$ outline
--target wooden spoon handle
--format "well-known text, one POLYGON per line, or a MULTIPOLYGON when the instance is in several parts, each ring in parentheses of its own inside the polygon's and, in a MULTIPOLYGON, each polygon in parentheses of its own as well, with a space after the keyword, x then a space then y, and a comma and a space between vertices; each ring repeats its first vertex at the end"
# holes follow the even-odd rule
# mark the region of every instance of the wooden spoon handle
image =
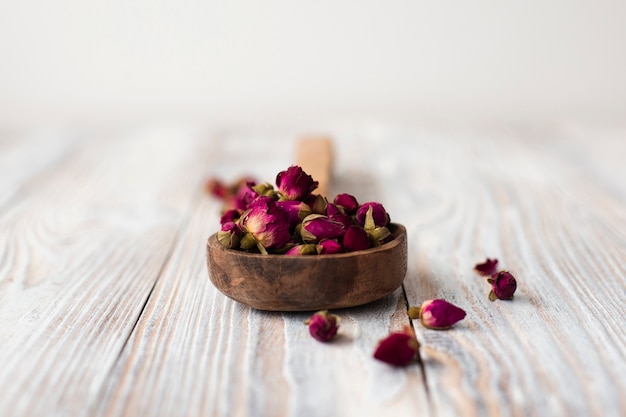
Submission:
POLYGON ((319 182, 317 192, 321 195, 327 197, 328 189, 332 174, 332 164, 333 160, 332 147, 332 140, 327 137, 307 137, 298 140, 296 160, 298 165, 315 180, 319 182))

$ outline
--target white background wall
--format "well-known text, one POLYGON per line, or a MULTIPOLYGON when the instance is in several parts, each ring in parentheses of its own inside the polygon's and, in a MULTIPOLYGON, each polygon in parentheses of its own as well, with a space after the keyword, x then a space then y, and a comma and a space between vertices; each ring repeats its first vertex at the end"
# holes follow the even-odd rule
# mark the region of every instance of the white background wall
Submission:
POLYGON ((316 119, 399 119, 539 121, 567 120, 619 122, 626 118, 626 0, 526 0, 522 1, 368 0, 266 0, 176 1, 154 0, 0 0, 0 125, 59 122, 166 119, 182 121, 227 121, 316 119))

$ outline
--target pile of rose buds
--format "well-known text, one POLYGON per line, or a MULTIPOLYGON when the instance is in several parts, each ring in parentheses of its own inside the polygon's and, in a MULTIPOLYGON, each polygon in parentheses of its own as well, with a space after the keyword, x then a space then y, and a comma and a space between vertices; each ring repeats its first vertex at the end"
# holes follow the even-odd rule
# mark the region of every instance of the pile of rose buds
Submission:
MULTIPOLYGON (((419 344, 414 329, 410 326, 406 326, 400 331, 395 331, 379 341, 373 354, 374 358, 393 366, 405 366, 413 362, 418 358, 419 344)), ((435 330, 447 330, 466 317, 466 311, 443 299, 432 299, 424 301, 419 307, 412 306, 408 308, 408 317, 413 320, 419 320, 425 328, 435 330)), ((488 259, 484 262, 476 265, 474 270, 481 275, 490 277, 487 282, 493 286, 488 298, 492 301, 497 299, 511 300, 517 287, 516 280, 509 271, 497 271, 498 259, 488 259)), ((313 338, 322 342, 329 342, 337 335, 340 321, 339 317, 326 311, 319 311, 305 321, 313 338)))
POLYGON ((250 179, 243 179, 229 187, 214 179, 208 181, 205 186, 208 192, 224 201, 221 229, 217 234, 218 241, 226 248, 264 254, 305 255, 319 255, 358 251, 381 245, 392 238, 389 228, 390 218, 382 204, 375 202, 358 203, 357 199, 349 194, 339 194, 330 203, 325 197, 314 193, 319 184, 299 166, 292 166, 276 175, 275 187, 268 183, 258 183, 250 179))

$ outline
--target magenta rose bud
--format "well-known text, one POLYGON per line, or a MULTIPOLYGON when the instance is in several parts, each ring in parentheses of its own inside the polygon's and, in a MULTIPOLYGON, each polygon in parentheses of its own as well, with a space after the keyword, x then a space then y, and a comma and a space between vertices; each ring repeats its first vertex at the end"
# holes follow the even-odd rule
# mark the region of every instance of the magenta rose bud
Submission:
POLYGON ((402 332, 394 332, 390 334, 385 338, 380 341, 374 353, 374 358, 394 366, 405 366, 414 360, 420 347, 414 332, 409 326, 406 326, 402 332))
POLYGON ((326 213, 327 217, 331 220, 342 223, 346 228, 353 224, 352 220, 349 216, 345 214, 334 204, 328 204, 327 206, 326 213))
POLYGON ((314 190, 318 187, 318 182, 314 181, 312 177, 303 171, 301 167, 297 166, 291 166, 285 171, 279 173, 276 178, 276 182, 277 188, 284 198, 290 200, 301 200, 309 195, 314 190))
POLYGON ((322 215, 316 214, 311 214, 302 221, 301 237, 306 242, 318 242, 324 239, 333 239, 340 238, 345 232, 345 226, 341 223, 333 221, 322 215))
POLYGON ((258 193, 253 189, 255 183, 250 181, 241 184, 238 189, 234 197, 234 208, 242 210, 246 210, 250 204, 254 201, 259 197, 258 193))
POLYGON ((487 258, 485 262, 481 263, 475 265, 474 270, 481 275, 486 276, 490 276, 497 271, 498 260, 496 258, 492 259, 487 258))
POLYGON ((442 299, 426 300, 422 304, 419 311, 419 317, 422 325, 430 329, 441 330, 449 328, 457 322, 465 318, 466 314, 464 310, 442 299))
POLYGON ((347 215, 352 215, 356 213, 358 208, 358 203, 355 197, 349 194, 342 193, 344 194, 339 194, 335 197, 334 202, 335 205, 343 207, 347 215))
MULTIPOLYGON (((249 233, 256 242, 257 247, 263 254, 267 253, 266 249, 271 249, 280 248, 288 242, 290 238, 290 225, 287 213, 281 208, 277 206, 275 201, 269 197, 260 197, 249 205, 249 209, 241 216, 241 225, 245 232, 249 233)), ((246 239, 246 244, 242 241, 242 245, 246 249, 251 249, 250 239, 246 239)))
POLYGON ((496 299, 508 300, 513 299, 517 286, 516 280, 513 275, 506 271, 501 271, 497 273, 495 273, 487 280, 492 285, 492 289, 489 294, 489 298, 492 302, 496 299))
POLYGON ((220 224, 224 224, 229 222, 233 222, 240 218, 242 211, 237 209, 229 209, 231 210, 227 210, 221 217, 220 220, 220 224))
POLYGON ((303 219, 311 213, 311 209, 308 205, 303 202, 295 200, 287 200, 283 201, 279 201, 276 203, 278 207, 280 207, 285 210, 288 215, 291 226, 294 226, 302 222, 302 218, 303 219))
POLYGON ((221 226, 221 230, 217 234, 217 238, 220 243, 225 247, 229 249, 235 249, 239 247, 240 242, 243 232, 239 225, 234 222, 226 222, 221 226))
POLYGON ((368 210, 371 208, 372 209, 371 213, 375 227, 383 227, 387 226, 390 220, 388 214, 382 204, 375 202, 366 202, 358 208, 356 216, 358 223, 362 226, 366 227, 366 221, 368 210))
POLYGON ((320 255, 325 254, 334 254, 343 252, 343 247, 338 243, 336 241, 327 239, 320 242, 317 246, 317 250, 320 255))
POLYGON ((205 191, 210 194, 217 198, 224 199, 229 195, 229 191, 228 187, 225 183, 220 180, 216 178, 210 178, 206 180, 204 185, 205 191))
POLYGON ((286 253, 285 251, 285 255, 290 256, 317 255, 317 246, 314 244, 301 244, 303 245, 298 245, 291 247, 286 253))
POLYGON ((339 325, 339 317, 324 310, 325 311, 320 311, 314 314, 307 320, 304 323, 308 325, 311 336, 315 339, 322 342, 326 342, 332 339, 337 333, 339 325))
POLYGON ((370 240, 365 230, 361 227, 356 225, 351 225, 346 231, 343 237, 343 246, 346 251, 350 252, 367 249, 371 247, 370 240))

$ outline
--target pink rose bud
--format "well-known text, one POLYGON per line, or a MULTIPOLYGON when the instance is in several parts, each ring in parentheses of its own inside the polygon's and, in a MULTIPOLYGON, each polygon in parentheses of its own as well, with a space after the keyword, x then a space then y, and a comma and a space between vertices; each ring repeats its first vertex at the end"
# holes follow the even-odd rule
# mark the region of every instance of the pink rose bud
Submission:
POLYGON ((217 234, 217 238, 220 243, 225 247, 229 249, 237 249, 240 243, 240 239, 243 233, 243 232, 239 225, 234 222, 227 222, 222 225, 221 230, 217 234))
MULTIPOLYGON (((260 197, 249 205, 249 209, 241 216, 241 225, 245 232, 248 232, 257 243, 257 247, 261 253, 267 254, 266 249, 280 248, 288 242, 290 238, 290 227, 288 215, 283 209, 277 206, 275 201, 269 197, 260 197)), ((243 247, 249 249, 249 243, 243 247)), ((251 239, 244 237, 248 243, 251 239)))
POLYGON ((368 211, 371 206, 371 215, 374 223, 374 227, 383 227, 387 226, 390 220, 388 214, 382 204, 375 202, 367 202, 362 205, 359 208, 356 215, 357 221, 362 227, 368 228, 366 224, 366 219, 368 211))
POLYGON ((300 245, 297 245, 290 248, 284 255, 291 256, 315 255, 317 255, 317 245, 313 244, 304 244, 300 245))
POLYGON ((216 178, 210 178, 205 181, 204 187, 206 192, 213 196, 221 199, 225 199, 229 195, 230 191, 227 185, 220 180, 216 178))
POLYGON ((345 232, 345 226, 341 223, 333 221, 322 215, 316 214, 311 214, 302 221, 301 237, 306 242, 318 242, 324 239, 331 239, 340 238, 345 232))
POLYGON ((325 215, 327 212, 327 207, 328 203, 325 197, 317 194, 311 194, 303 200, 312 209, 312 213, 325 215))
POLYGON ((242 210, 246 210, 251 203, 259 197, 258 193, 253 190, 254 182, 247 182, 241 184, 238 189, 234 197, 233 206, 232 208, 234 208, 242 210))
POLYGON ((333 240, 327 239, 320 242, 317 246, 317 251, 320 255, 325 254, 334 254, 343 252, 343 247, 339 243, 333 240))
POLYGON ((326 342, 332 339, 337 333, 339 325, 339 317, 324 310, 325 311, 320 311, 314 314, 307 320, 304 323, 308 325, 311 336, 315 339, 322 342, 326 342))
POLYGON ((266 182, 264 183, 263 183, 251 186, 252 190, 260 196, 264 196, 271 197, 275 199, 277 198, 277 196, 273 186, 266 182))
POLYGON ((343 237, 343 246, 346 251, 350 252, 367 249, 371 247, 370 240, 365 230, 361 227, 356 225, 351 225, 346 231, 343 237))
POLYGON ((489 298, 492 302, 496 299, 508 300, 513 299, 514 294, 516 290, 517 286, 516 280, 513 275, 506 271, 501 271, 494 274, 487 281, 492 285, 492 289, 489 294, 489 298))
POLYGON ((497 271, 498 260, 496 258, 492 259, 487 258, 485 262, 481 263, 475 265, 474 270, 481 275, 486 276, 490 276, 497 271))
POLYGON ((352 225, 353 223, 351 218, 340 210, 336 205, 332 204, 327 204, 327 208, 326 213, 327 217, 331 220, 342 223, 346 228, 352 225))
POLYGON ((228 210, 221 216, 220 223, 222 225, 229 222, 233 222, 240 218, 242 211, 237 209, 230 209, 232 210, 228 210))
POLYGON ((419 347, 419 343, 416 338, 414 331, 410 326, 406 326, 402 332, 394 332, 390 334, 385 338, 380 341, 374 353, 374 358, 394 366, 405 366, 414 360, 417 354, 419 347))
POLYGON ((285 171, 279 173, 276 178, 276 183, 278 190, 286 200, 301 200, 308 196, 314 190, 318 187, 318 182, 314 181, 312 177, 303 171, 301 167, 297 166, 291 166, 285 171))
POLYGON ((419 315, 422 325, 430 329, 440 330, 447 329, 457 322, 463 319, 466 315, 465 311, 454 305, 442 299, 436 299, 434 300, 428 300, 423 302, 419 311, 419 315))
POLYGON ((352 215, 356 213, 358 208, 358 203, 355 197, 349 194, 342 193, 344 194, 339 194, 335 197, 334 202, 335 205, 343 207, 347 215, 352 215))
POLYGON ((294 226, 302 222, 303 219, 311 213, 311 209, 308 205, 301 201, 293 200, 287 200, 283 201, 279 201, 276 203, 278 207, 280 207, 284 209, 288 215, 291 226, 294 226))

